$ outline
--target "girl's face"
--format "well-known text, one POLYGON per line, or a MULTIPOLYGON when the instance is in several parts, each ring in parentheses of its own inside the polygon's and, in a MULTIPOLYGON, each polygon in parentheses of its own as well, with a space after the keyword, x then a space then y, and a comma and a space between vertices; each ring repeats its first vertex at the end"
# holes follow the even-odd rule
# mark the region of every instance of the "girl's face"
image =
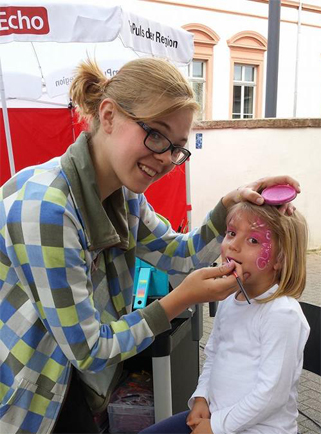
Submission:
MULTIPOLYGON (((105 141, 104 158, 108 166, 109 177, 109 181, 113 181, 117 188, 124 186, 136 193, 142 193, 154 182, 161 178, 175 167, 171 160, 171 151, 169 150, 162 154, 155 154, 144 145, 144 140, 147 134, 142 127, 132 120, 118 114, 113 121, 113 127, 111 132, 108 136, 108 142, 105 141)), ((193 118, 193 112, 188 109, 182 109, 160 119, 156 121, 149 121, 148 126, 164 135, 175 145, 186 146, 187 141, 193 118)))
POLYGON ((242 265, 243 276, 246 272, 248 277, 244 283, 245 288, 249 291, 249 295, 253 297, 260 295, 272 286, 276 281, 277 270, 280 268, 280 264, 277 260, 277 253, 275 237, 268 225, 261 218, 250 215, 245 211, 240 211, 232 216, 227 225, 227 231, 221 247, 221 253, 224 261, 228 258, 242 265))

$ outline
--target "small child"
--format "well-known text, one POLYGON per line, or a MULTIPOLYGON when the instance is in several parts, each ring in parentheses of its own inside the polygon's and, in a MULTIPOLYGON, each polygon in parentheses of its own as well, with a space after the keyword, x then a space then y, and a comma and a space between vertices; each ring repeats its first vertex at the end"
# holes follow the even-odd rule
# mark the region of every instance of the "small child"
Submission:
POLYGON ((178 414, 143 431, 145 433, 189 433, 202 434, 206 433, 223 434, 297 434, 297 387, 303 364, 303 352, 309 333, 309 326, 296 299, 300 297, 305 286, 306 273, 307 226, 304 218, 296 210, 292 216, 283 215, 275 206, 257 206, 243 202, 232 207, 227 217, 227 231, 221 247, 222 261, 233 260, 238 264, 237 268, 243 272, 244 286, 252 304, 247 302, 241 291, 220 302, 212 331, 205 349, 206 359, 197 387, 189 402, 190 411, 178 414))

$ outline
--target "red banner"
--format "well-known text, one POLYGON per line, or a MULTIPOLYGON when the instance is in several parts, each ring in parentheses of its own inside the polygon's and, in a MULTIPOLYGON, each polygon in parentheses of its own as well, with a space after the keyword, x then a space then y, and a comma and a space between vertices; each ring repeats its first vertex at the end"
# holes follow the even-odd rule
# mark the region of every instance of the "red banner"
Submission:
MULTIPOLYGON (((26 108, 10 108, 8 110, 15 167, 16 171, 29 166, 42 163, 50 159, 63 154, 67 148, 75 139, 84 128, 84 124, 79 124, 73 110, 44 108, 40 109, 26 108)), ((147 198, 156 211, 168 219, 175 230, 186 220, 187 211, 186 196, 185 165, 176 167, 173 171, 151 186, 146 193, 147 198)), ((0 186, 10 177, 10 169, 3 120, 2 110, 0 110, 0 186)))
POLYGON ((10 6, 6 7, 0 7, 0 36, 12 34, 30 34, 39 35, 48 34, 50 30, 48 18, 47 9, 43 7, 19 7, 10 6))

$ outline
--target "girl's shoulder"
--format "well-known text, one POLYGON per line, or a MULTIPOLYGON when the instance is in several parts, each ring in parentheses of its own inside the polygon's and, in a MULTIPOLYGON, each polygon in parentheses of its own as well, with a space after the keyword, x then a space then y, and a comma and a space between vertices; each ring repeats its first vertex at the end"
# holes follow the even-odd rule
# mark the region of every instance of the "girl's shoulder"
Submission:
POLYGON ((283 295, 281 296, 276 298, 266 303, 262 303, 261 305, 266 311, 271 313, 275 312, 290 311, 300 311, 300 304, 295 298, 283 295))
POLYGON ((298 300, 292 297, 288 296, 281 296, 264 304, 264 316, 272 318, 278 318, 281 322, 284 317, 284 321, 298 321, 302 323, 306 324, 306 320, 301 308, 300 304, 298 300))

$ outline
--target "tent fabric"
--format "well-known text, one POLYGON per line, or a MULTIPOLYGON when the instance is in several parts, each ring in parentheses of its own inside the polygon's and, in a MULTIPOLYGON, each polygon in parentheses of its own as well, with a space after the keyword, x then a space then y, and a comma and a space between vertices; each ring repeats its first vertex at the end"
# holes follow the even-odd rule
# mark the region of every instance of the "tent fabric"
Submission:
POLYGON ((188 207, 186 203, 186 190, 185 165, 180 166, 176 166, 174 170, 160 180, 150 186, 145 194, 148 200, 157 212, 169 220, 174 230, 178 230, 179 226, 184 222, 184 225, 187 225, 187 213, 188 207))
POLYGON ((151 55, 166 58, 173 61, 189 65, 193 57, 193 34, 179 27, 173 27, 134 13, 125 9, 120 5, 110 6, 101 1, 87 2, 67 2, 59 3, 46 0, 31 0, 27 2, 19 0, 4 1, 1 8, 2 18, 2 25, 0 29, 0 43, 17 42, 105 42, 112 41, 119 37, 126 47, 151 55))
MULTIPOLYGON (((73 110, 66 108, 8 108, 9 119, 12 137, 14 157, 17 171, 32 165, 40 164, 64 153, 67 148, 85 127, 84 124, 78 122, 76 115, 73 110)), ((168 219, 176 231, 182 221, 186 221, 187 212, 186 195, 185 165, 176 167, 173 171, 150 187, 146 193, 146 197, 156 211, 168 219)), ((10 178, 10 171, 2 113, 0 110, 0 185, 10 178)))
POLYGON ((41 97, 43 80, 46 84, 48 95, 54 97, 66 93, 80 59, 85 59, 88 55, 95 58, 103 71, 113 71, 140 54, 165 58, 183 65, 189 64, 193 57, 193 34, 181 28, 170 26, 123 9, 120 5, 116 6, 108 6, 101 1, 94 5, 88 2, 87 4, 80 1, 59 3, 46 0, 22 0, 9 0, 1 8, 0 43, 0 77, 3 76, 4 88, 6 98, 20 98, 37 99, 41 97))
MULTIPOLYGON (((42 109, 18 108, 12 108, 8 110, 16 169, 18 171, 28 166, 39 164, 64 153, 69 144, 73 143, 72 111, 69 108, 61 109, 54 108, 42 109)), ((10 178, 10 171, 3 120, 2 111, 0 111, 0 141, 1 145, 0 154, 1 167, 0 176, 0 185, 10 178)), ((77 126, 75 123, 74 128, 77 136, 77 126)))

